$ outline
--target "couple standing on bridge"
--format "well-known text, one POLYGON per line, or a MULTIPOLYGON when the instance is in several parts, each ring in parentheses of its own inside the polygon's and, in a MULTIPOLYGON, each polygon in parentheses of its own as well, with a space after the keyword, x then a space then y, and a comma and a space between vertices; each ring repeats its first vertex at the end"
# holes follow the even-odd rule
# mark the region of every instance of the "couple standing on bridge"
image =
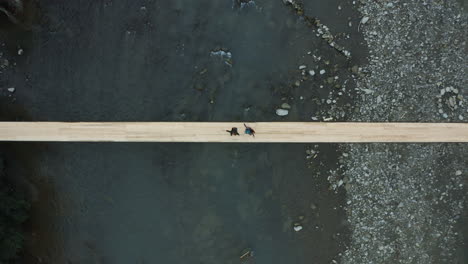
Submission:
MULTIPOLYGON (((244 123, 245 129, 245 134, 254 136, 255 138, 255 130, 245 124, 244 123)), ((226 132, 229 132, 231 136, 239 136, 238 130, 237 127, 232 127, 231 130, 226 130, 226 132)))

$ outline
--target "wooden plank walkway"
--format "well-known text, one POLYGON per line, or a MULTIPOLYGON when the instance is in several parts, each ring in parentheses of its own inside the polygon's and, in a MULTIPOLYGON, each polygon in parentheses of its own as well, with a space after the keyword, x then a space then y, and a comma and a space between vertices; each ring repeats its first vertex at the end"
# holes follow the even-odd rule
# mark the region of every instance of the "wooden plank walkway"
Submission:
POLYGON ((393 142, 468 142, 468 123, 359 123, 345 122, 341 123, 323 122, 270 122, 246 123, 256 131, 255 137, 244 134, 244 123, 228 122, 0 122, 0 141, 41 141, 74 142, 229 142, 236 143, 240 142, 257 143, 311 143, 332 142, 336 143, 393 142), (240 136, 230 136, 227 131, 236 126, 239 130, 240 136))

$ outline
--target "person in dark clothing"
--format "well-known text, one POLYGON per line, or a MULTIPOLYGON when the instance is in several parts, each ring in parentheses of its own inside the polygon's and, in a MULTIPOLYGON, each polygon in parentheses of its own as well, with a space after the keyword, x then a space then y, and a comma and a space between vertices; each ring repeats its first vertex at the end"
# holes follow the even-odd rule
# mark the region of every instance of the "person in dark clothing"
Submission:
POLYGON ((254 138, 255 136, 255 130, 245 124, 244 123, 245 129, 245 134, 252 135, 254 138))
POLYGON ((226 132, 229 132, 231 136, 239 136, 238 129, 236 127, 232 127, 231 130, 226 130, 226 132))

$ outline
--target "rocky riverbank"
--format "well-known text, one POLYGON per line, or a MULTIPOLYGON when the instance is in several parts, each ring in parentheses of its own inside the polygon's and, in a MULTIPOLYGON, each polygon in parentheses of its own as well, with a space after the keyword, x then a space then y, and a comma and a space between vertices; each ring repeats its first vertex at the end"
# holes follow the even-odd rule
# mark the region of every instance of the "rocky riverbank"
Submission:
MULTIPOLYGON (((468 146, 464 144, 367 144, 363 145, 343 145, 343 174, 329 177, 332 187, 339 192, 346 192, 346 208, 351 235, 351 242, 347 250, 342 254, 341 263, 465 263, 468 259, 466 249, 466 229, 460 228, 460 221, 466 223, 466 205, 468 177, 468 146)), ((364 1, 359 1, 359 10, 362 15, 360 26, 369 48, 369 62, 356 77, 358 95, 356 102, 356 110, 348 121, 405 121, 428 122, 466 122, 468 109, 465 96, 467 83, 467 16, 456 1, 364 1)))

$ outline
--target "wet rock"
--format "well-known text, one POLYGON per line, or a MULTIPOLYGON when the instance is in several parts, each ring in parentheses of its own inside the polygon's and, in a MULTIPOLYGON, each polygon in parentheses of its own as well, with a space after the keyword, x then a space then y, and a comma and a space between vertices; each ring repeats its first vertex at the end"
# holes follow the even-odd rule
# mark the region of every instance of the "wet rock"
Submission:
POLYGON ((277 115, 280 116, 287 116, 289 113, 289 111, 285 109, 277 109, 276 112, 277 115))
POLYGON ((457 170, 455 173, 456 176, 458 176, 462 174, 462 171, 461 170, 457 170))
POLYGON ((11 87, 7 89, 10 93, 14 93, 16 89, 13 87, 11 87))
POLYGON ((299 224, 298 223, 294 224, 294 228, 293 226, 294 231, 298 232, 302 230, 304 228, 299 224))
POLYGON ((314 76, 315 75, 315 71, 313 70, 311 70, 308 72, 310 76, 314 76))
POLYGON ((212 56, 221 58, 227 65, 232 66, 232 53, 229 51, 221 49, 217 49, 215 50, 210 52, 211 57, 212 56))
POLYGON ((324 69, 320 70, 319 74, 320 73, 322 75, 326 73, 326 72, 324 69))
POLYGON ((281 108, 286 109, 291 109, 291 106, 287 103, 283 103, 281 106, 281 108))
POLYGON ((300 65, 299 68, 299 70, 303 70, 307 68, 307 66, 305 65, 300 65))

